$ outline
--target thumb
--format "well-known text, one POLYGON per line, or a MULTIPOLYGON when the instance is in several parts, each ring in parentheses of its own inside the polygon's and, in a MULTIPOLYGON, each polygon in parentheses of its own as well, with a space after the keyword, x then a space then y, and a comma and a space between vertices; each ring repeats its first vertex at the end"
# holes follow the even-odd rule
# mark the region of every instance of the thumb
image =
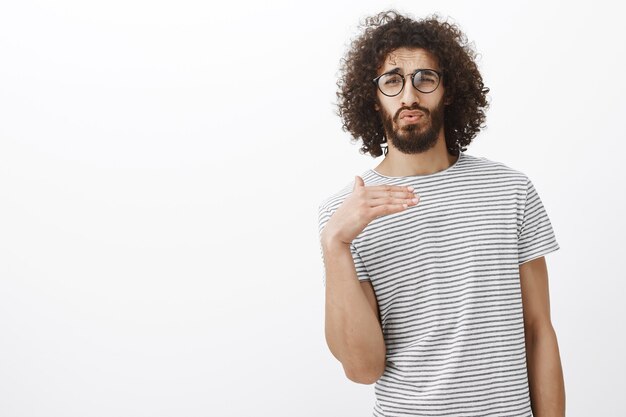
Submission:
POLYGON ((359 176, 355 176, 355 181, 353 191, 357 189, 357 187, 362 187, 364 186, 364 182, 362 178, 359 176))

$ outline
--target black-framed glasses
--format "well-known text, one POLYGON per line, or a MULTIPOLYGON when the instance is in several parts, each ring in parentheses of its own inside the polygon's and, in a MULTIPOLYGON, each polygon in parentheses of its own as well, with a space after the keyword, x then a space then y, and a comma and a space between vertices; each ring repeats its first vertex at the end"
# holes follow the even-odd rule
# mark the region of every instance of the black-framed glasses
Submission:
MULTIPOLYGON (((442 73, 439 71, 432 69, 416 69, 410 76, 414 88, 423 93, 431 93, 437 89, 441 81, 442 73)), ((384 95, 391 97, 396 96, 402 92, 405 84, 405 76, 397 72, 392 71, 380 75, 372 80, 373 82, 384 95)))

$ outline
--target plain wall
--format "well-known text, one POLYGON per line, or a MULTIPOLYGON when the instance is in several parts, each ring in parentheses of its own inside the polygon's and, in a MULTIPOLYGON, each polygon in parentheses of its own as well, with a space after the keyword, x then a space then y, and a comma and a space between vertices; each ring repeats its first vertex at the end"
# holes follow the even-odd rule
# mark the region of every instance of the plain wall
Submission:
POLYGON ((371 416, 375 388, 350 382, 325 344, 323 266, 318 241, 318 203, 382 160, 361 154, 341 127, 334 105, 339 63, 362 18, 390 7, 419 18, 435 12, 459 24, 480 54, 479 64, 491 101, 485 128, 466 152, 501 162, 530 176, 545 206, 561 249, 548 256, 552 317, 560 345, 570 417, 623 416, 625 358, 624 189, 623 157, 626 83, 623 78, 625 26, 616 2, 438 2, 433 3, 362 1, 277 2, 129 1, 87 2, 65 0, 4 2, 0 6, 0 415, 7 417, 46 416, 371 416))

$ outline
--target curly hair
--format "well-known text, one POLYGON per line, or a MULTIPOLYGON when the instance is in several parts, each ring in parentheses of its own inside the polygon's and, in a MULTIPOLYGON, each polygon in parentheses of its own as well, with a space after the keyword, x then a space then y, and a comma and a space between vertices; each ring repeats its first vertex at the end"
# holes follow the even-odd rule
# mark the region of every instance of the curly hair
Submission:
POLYGON ((449 103, 444 109, 444 128, 447 148, 450 154, 457 155, 466 148, 484 125, 485 111, 489 106, 486 96, 489 91, 485 86, 475 61, 477 54, 461 30, 455 25, 442 20, 437 13, 417 21, 402 15, 392 9, 365 19, 363 34, 352 42, 348 51, 341 61, 341 76, 337 82, 338 114, 342 120, 342 128, 353 136, 353 141, 362 140, 361 153, 379 157, 382 153, 381 144, 386 142, 382 120, 375 108, 377 97, 376 87, 371 83, 389 53, 398 48, 424 48, 437 58, 443 74, 442 82, 449 103))

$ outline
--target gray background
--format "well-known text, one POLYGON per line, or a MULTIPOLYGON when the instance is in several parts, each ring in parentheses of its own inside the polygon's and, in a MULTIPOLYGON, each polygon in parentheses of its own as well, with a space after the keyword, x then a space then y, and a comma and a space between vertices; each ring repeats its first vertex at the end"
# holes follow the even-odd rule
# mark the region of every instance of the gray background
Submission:
POLYGON ((436 11, 460 25, 481 55, 479 65, 492 98, 486 128, 467 152, 500 161, 529 175, 542 199, 562 249, 547 256, 553 321, 559 341, 566 382, 568 416, 623 416, 624 372, 624 219, 623 122, 626 117, 623 42, 626 31, 617 6, 607 2, 410 2, 350 1, 283 2, 93 1, 3 2, 0 8, 0 416, 371 416, 375 387, 350 382, 324 342, 322 264, 317 234, 318 202, 381 161, 358 153, 333 110, 339 61, 362 18, 391 6, 419 18, 436 11))

